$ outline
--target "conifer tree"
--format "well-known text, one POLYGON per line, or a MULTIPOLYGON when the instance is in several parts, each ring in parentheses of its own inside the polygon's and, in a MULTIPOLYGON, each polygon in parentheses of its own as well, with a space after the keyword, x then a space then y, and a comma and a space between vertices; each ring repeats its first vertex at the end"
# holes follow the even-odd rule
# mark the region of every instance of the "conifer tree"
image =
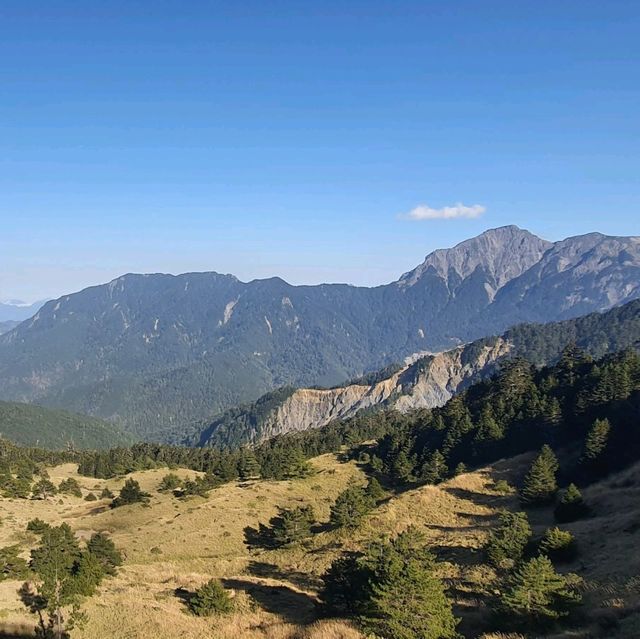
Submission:
POLYGON ((533 462, 525 478, 523 486, 520 492, 521 498, 525 504, 534 505, 539 505, 548 503, 552 501, 557 491, 556 475, 559 465, 556 456, 548 445, 544 445, 539 454, 533 462))
POLYGON ((581 601, 581 597, 572 585, 572 578, 557 573, 548 557, 541 555, 530 560, 521 565, 512 576, 508 588, 501 597, 501 604, 504 612, 511 618, 515 617, 522 625, 528 626, 532 625, 536 626, 545 625, 567 615, 571 609, 581 601))
POLYGON ((417 538, 412 531, 407 531, 391 542, 380 547, 373 563, 369 599, 366 604, 366 611, 362 618, 365 627, 377 635, 394 639, 452 639, 457 636, 456 627, 458 620, 453 616, 451 603, 447 597, 443 584, 434 572, 435 560, 425 548, 415 547, 417 538))
POLYGON ((367 485, 364 490, 366 499, 370 502, 370 506, 373 507, 376 505, 385 497, 386 493, 378 480, 374 477, 369 480, 367 485))
POLYGON ((604 469, 603 459, 607 446, 611 428, 610 423, 608 419, 596 419, 586 436, 583 453, 581 459, 581 464, 588 472, 601 473, 604 469))
POLYGON ((39 499, 45 499, 56 494, 57 490, 54 484, 49 480, 45 478, 42 478, 34 485, 32 490, 34 498, 39 499))
POLYGON ((420 478, 428 484, 436 484, 446 479, 449 472, 447 464, 444 455, 437 449, 428 454, 421 469, 420 478))
POLYGON ((105 574, 110 575, 114 575, 118 566, 122 565, 122 556, 120 552, 116 547, 113 541, 104 533, 98 532, 93 535, 87 543, 87 551, 93 555, 99 562, 105 574))
POLYGON ((354 528, 358 526, 369 511, 373 505, 363 489, 357 486, 351 486, 338 495, 335 503, 331 508, 330 521, 333 526, 340 528, 354 528))
POLYGON ((566 490, 562 493, 558 502, 554 510, 554 516, 556 520, 561 523, 567 523, 575 521, 588 515, 590 510, 588 506, 584 501, 581 493, 576 485, 571 483, 566 490))
POLYGON ((563 530, 557 527, 553 527, 546 530, 539 546, 540 553, 547 556, 554 561, 562 562, 563 561, 571 561, 577 556, 577 548, 575 540, 572 534, 568 531, 563 530))
POLYGON ((148 494, 142 491, 138 482, 132 479, 128 479, 121 490, 119 496, 113 500, 111 507, 114 508, 129 504, 141 502, 144 503, 148 502, 149 496, 148 494))
POLYGON ((243 449, 238 466, 239 475, 242 480, 259 479, 261 474, 260 465, 254 453, 249 449, 243 449))
POLYGON ((228 593, 218 579, 212 579, 197 589, 195 593, 189 600, 189 608, 196 616, 209 616, 215 614, 223 614, 231 612, 233 605, 228 593))
POLYGON ((315 514, 311 506, 300 506, 293 508, 281 508, 278 515, 270 520, 273 543, 278 547, 290 545, 308 538, 311 534, 311 527, 315 520, 315 514))
POLYGON ((508 571, 521 560, 526 547, 532 537, 532 531, 526 513, 522 512, 515 513, 507 511, 500 514, 500 526, 492 532, 486 547, 488 559, 494 566, 508 571))

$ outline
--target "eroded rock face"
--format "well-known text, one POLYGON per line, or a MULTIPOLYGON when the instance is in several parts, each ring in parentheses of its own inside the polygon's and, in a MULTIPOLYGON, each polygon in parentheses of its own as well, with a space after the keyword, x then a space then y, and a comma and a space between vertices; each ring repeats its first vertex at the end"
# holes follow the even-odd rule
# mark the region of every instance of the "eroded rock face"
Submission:
POLYGON ((425 356, 406 366, 388 378, 370 385, 353 384, 331 389, 298 389, 269 414, 255 434, 254 442, 285 433, 319 428, 337 419, 350 417, 362 409, 384 406, 404 412, 418 408, 432 408, 443 405, 458 391, 489 372, 498 361, 510 353, 510 344, 502 338, 497 338, 483 347, 473 357, 469 357, 469 346, 462 346, 446 352, 425 356))

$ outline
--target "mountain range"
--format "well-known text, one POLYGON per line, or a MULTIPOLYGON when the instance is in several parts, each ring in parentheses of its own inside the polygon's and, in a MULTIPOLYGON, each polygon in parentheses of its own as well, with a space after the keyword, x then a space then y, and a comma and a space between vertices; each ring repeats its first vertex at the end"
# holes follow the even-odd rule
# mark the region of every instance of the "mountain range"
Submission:
POLYGON ((269 393, 250 404, 229 409, 192 434, 178 433, 178 441, 192 445, 232 447, 248 443, 253 444, 275 436, 322 427, 335 420, 351 418, 361 411, 391 408, 403 413, 422 408, 435 408, 443 405, 456 394, 476 382, 491 375, 509 359, 522 358, 538 366, 555 364, 567 346, 573 344, 596 359, 610 353, 640 346, 640 299, 604 312, 555 323, 518 325, 500 336, 483 338, 441 353, 421 357, 333 388, 283 388, 269 393))
POLYGON ((231 275, 212 273, 129 275, 46 303, 33 317, 0 337, 0 399, 38 403, 104 417, 141 437, 159 439, 202 420, 282 386, 331 386, 415 354, 446 350, 487 335, 498 334, 518 323, 557 321, 607 309, 640 297, 640 238, 606 236, 594 233, 551 243, 513 225, 488 231, 453 248, 432 252, 421 265, 390 284, 370 288, 336 284, 293 286, 278 278, 242 282, 231 275))

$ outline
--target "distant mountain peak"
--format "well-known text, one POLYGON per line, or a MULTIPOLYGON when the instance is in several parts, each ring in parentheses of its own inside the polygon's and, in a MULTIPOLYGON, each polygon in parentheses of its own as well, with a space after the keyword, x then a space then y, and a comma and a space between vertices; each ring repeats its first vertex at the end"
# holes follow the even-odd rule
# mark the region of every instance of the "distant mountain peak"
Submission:
POLYGON ((422 264, 412 271, 403 275, 399 282, 400 286, 409 287, 414 285, 431 269, 448 283, 453 271, 462 281, 472 274, 478 267, 482 267, 494 280, 495 291, 503 286, 509 281, 517 277, 540 260, 542 256, 554 244, 514 225, 509 225, 488 230, 473 238, 463 241, 452 248, 435 250, 427 256, 422 264))

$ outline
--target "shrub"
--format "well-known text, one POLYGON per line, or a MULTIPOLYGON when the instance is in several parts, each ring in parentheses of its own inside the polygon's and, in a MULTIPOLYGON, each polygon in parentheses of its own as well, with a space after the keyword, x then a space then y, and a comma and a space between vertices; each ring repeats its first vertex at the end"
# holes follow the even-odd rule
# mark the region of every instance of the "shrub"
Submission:
POLYGON ((85 501, 97 501, 97 498, 95 494, 91 492, 84 497, 85 501))
POLYGON ((169 473, 163 477, 158 488, 159 492, 171 491, 176 489, 182 486, 182 481, 177 475, 173 473, 169 473))
POLYGON ((222 614, 229 613, 233 608, 231 600, 228 593, 221 584, 219 580, 211 579, 197 590, 193 596, 189 599, 189 608, 196 616, 209 616, 213 614, 222 614))
POLYGON ((100 498, 103 499, 113 499, 114 495, 112 491, 108 488, 104 487, 100 494, 100 498))

